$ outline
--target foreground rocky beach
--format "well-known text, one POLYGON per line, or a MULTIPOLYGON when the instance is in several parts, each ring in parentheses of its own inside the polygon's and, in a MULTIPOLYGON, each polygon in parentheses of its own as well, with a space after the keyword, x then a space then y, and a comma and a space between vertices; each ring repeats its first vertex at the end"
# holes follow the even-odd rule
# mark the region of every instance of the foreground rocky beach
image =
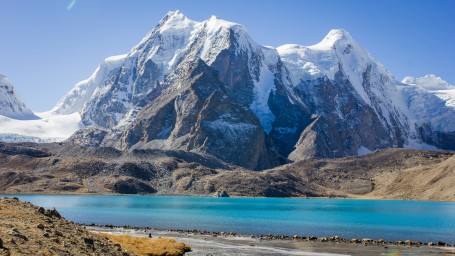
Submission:
POLYGON ((147 227, 139 227, 125 226, 121 227, 109 225, 101 226, 92 224, 85 227, 92 232, 114 234, 127 234, 132 236, 145 237, 162 237, 173 238, 190 246, 192 250, 185 255, 362 255, 366 256, 381 255, 455 255, 455 245, 449 244, 442 242, 433 242, 425 243, 417 241, 396 241, 392 242, 381 240, 374 240, 366 238, 360 239, 357 238, 347 239, 339 237, 316 237, 312 236, 308 237, 276 235, 253 235, 239 234, 232 232, 212 232, 193 230, 175 230, 155 229, 147 227))
POLYGON ((132 236, 111 236, 108 234, 97 234, 89 231, 84 227, 67 220, 60 215, 57 210, 47 210, 43 208, 27 202, 22 202, 15 198, 0 198, 0 256, 6 256, 27 255, 40 256, 57 255, 61 256, 86 255, 110 255, 114 256, 151 255, 183 255, 185 251, 191 250, 184 244, 176 242, 174 239, 144 239, 132 236))

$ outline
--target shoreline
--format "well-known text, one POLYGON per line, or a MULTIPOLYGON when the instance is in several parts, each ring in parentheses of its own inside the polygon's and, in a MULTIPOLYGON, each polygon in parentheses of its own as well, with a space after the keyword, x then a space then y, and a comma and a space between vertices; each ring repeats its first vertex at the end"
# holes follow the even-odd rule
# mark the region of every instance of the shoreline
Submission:
POLYGON ((274 235, 258 235, 238 234, 234 232, 215 232, 192 230, 166 229, 159 229, 148 227, 125 226, 103 225, 88 225, 78 224, 95 233, 124 234, 140 237, 167 237, 172 238, 189 245, 193 250, 186 255, 230 255, 234 254, 241 255, 316 255, 324 256, 341 255, 362 255, 369 256, 392 253, 397 253, 407 255, 412 255, 455 254, 455 248, 453 245, 447 246, 436 246, 413 243, 409 244, 399 244, 384 241, 380 243, 374 242, 376 240, 363 241, 359 239, 354 242, 350 239, 331 237, 324 238, 320 237, 301 237, 274 235))
POLYGON ((133 230, 137 231, 141 230, 145 231, 166 232, 170 232, 182 234, 202 235, 216 237, 239 237, 257 239, 262 241, 269 240, 294 241, 304 241, 311 242, 332 243, 357 244, 383 246, 398 246, 419 247, 423 246, 434 247, 443 247, 455 249, 455 242, 453 244, 441 241, 425 242, 414 240, 409 240, 387 241, 383 239, 357 238, 345 238, 337 236, 325 237, 288 235, 266 234, 239 234, 235 232, 212 231, 194 230, 174 229, 158 228, 126 225, 122 226, 111 225, 109 224, 105 225, 77 223, 77 225, 89 228, 111 230, 119 229, 128 230, 133 230))
POLYGON ((48 193, 34 192, 16 193, 12 193, 0 192, 0 196, 18 196, 25 195, 23 196, 32 195, 52 195, 63 196, 67 195, 69 196, 73 195, 86 196, 141 196, 164 197, 168 196, 171 197, 205 197, 212 198, 210 197, 219 198, 250 198, 279 199, 316 199, 339 200, 360 200, 383 201, 400 201, 423 202, 432 202, 451 203, 455 203, 455 201, 433 200, 428 200, 398 199, 383 198, 369 197, 308 197, 273 197, 249 196, 241 196, 231 195, 228 197, 219 197, 212 195, 196 195, 174 194, 128 194, 108 193, 110 192, 102 193, 79 192, 73 193, 48 193))

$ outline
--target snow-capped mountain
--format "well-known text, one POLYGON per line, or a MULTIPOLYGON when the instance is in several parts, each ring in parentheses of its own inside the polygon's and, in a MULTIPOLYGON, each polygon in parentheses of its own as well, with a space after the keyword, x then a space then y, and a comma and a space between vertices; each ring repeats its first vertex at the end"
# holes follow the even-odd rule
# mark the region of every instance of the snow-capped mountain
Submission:
MULTIPOLYGON (((324 133, 321 139, 326 144, 324 151, 319 150, 321 156, 337 157, 356 154, 360 151, 366 149, 373 150, 386 147, 403 147, 409 132, 406 116, 397 105, 396 87, 397 83, 381 64, 372 58, 369 53, 356 43, 347 31, 340 29, 334 29, 319 43, 312 46, 290 45, 284 45, 277 48, 282 59, 289 71, 295 93, 311 112, 322 117, 311 127, 311 131, 318 131, 319 136, 324 133)), ((290 154, 293 159, 298 159, 307 154, 305 146, 304 151, 297 155, 290 154)), ((298 143, 308 144, 304 137, 298 143)), ((308 134, 304 134, 306 138, 311 138, 308 134)))
POLYGON ((332 30, 321 42, 313 46, 285 45, 276 49, 256 44, 242 25, 223 20, 214 16, 203 22, 192 21, 178 11, 168 13, 150 33, 127 54, 108 58, 102 63, 90 78, 81 82, 57 104, 53 111, 61 114, 81 113, 83 124, 91 128, 80 131, 71 138, 72 143, 112 146, 122 149, 151 148, 188 151, 215 156, 227 162, 253 169, 263 169, 290 161, 310 157, 340 157, 361 154, 388 147, 435 147, 455 150, 455 144, 450 144, 455 137, 454 110, 437 93, 421 86, 409 86, 398 81, 345 31, 341 29, 332 30))
POLYGON ((0 115, 15 119, 25 120, 26 119, 35 119, 37 118, 34 114, 25 104, 21 99, 14 87, 10 79, 5 76, 0 74, 0 115))
POLYGON ((411 86, 404 86, 402 89, 408 106, 410 119, 416 128, 419 138, 424 142, 441 149, 455 150, 455 87, 449 84, 441 78, 434 75, 429 75, 419 78, 407 77, 401 82, 411 86))
POLYGON ((445 105, 449 107, 455 108, 455 86, 451 85, 440 77, 433 74, 418 78, 415 78, 410 76, 406 77, 402 80, 402 83, 418 87, 423 89, 433 94, 445 102, 445 105))
POLYGON ((14 88, 11 81, 6 77, 0 74, 0 141, 7 142, 51 142, 62 141, 66 139, 83 126, 80 125, 80 116, 78 112, 68 115, 62 115, 48 112, 40 113, 33 113, 20 98, 14 88))
MULTIPOLYGON (((135 113, 163 90, 162 84, 171 79, 166 77, 169 73, 177 68, 189 54, 190 60, 199 58, 211 66, 220 52, 228 49, 230 41, 228 37, 232 29, 237 38, 235 43, 239 44, 237 51, 243 51, 248 55, 263 50, 276 56, 266 56, 261 52, 260 58, 272 58, 276 63, 279 58, 275 50, 267 49, 254 43, 241 25, 222 20, 214 16, 203 22, 191 21, 180 12, 176 11, 168 13, 160 22, 157 27, 126 55, 116 56, 108 58, 101 64, 90 78, 79 83, 60 101, 53 110, 58 113, 68 114, 81 111, 85 125, 95 125, 105 128, 112 128, 134 118, 135 113)), ((261 116, 265 126, 270 130, 271 115, 266 103, 269 94, 265 93, 264 95, 256 95, 256 100, 251 107, 261 116)), ((256 67, 258 60, 251 59, 248 67, 251 72, 256 72, 254 80, 259 80, 259 76, 273 76, 266 66, 256 67)), ((259 83, 257 87, 267 86, 259 83)), ((268 92, 272 88, 264 88, 268 92)), ((265 90, 257 90, 258 94, 265 90)))

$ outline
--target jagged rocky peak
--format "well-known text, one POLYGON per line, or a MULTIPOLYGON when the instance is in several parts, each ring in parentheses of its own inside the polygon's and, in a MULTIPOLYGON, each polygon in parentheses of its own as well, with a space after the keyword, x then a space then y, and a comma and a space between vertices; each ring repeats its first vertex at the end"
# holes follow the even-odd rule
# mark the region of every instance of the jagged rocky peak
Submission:
POLYGON ((4 75, 0 74, 0 115, 2 115, 14 119, 28 120, 29 119, 37 119, 38 117, 34 115, 34 113, 27 107, 18 94, 15 89, 10 79, 4 75))

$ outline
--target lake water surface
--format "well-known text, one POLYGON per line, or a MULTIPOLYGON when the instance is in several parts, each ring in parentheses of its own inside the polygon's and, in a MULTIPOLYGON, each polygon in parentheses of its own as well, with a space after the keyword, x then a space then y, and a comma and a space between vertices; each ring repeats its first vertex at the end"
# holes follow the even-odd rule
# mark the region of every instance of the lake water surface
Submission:
POLYGON ((419 201, 391 201, 335 199, 266 198, 230 198, 167 196, 131 196, 55 195, 8 195, 8 197, 16 196, 23 200, 48 208, 54 207, 65 217, 77 223, 86 223, 143 226, 174 229, 193 229, 209 231, 231 231, 244 234, 279 234, 309 236, 339 236, 347 238, 351 237, 393 240, 443 241, 455 244, 455 203, 419 201))

